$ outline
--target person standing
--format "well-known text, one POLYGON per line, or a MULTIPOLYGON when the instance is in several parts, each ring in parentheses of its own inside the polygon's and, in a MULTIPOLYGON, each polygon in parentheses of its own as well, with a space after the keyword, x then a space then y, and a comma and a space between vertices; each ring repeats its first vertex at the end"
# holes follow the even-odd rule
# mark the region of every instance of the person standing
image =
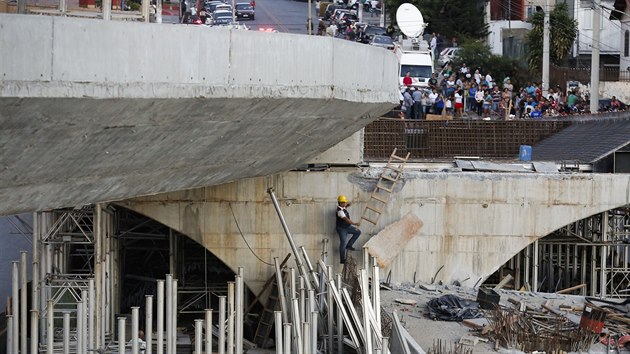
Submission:
POLYGON ((437 59, 437 36, 434 32, 430 41, 430 47, 432 55, 432 58, 435 62, 437 59))
POLYGON ((413 105, 413 114, 412 118, 417 120, 422 118, 422 107, 421 105, 422 93, 419 89, 414 89, 412 93, 413 105))
POLYGON ((361 230, 355 227, 360 225, 360 222, 356 223, 349 218, 349 213, 347 209, 350 205, 350 203, 344 194, 338 197, 338 204, 336 210, 336 230, 339 236, 339 245, 340 263, 344 265, 346 257, 346 250, 354 251, 353 245, 361 235, 361 230), (348 241, 348 234, 353 235, 348 241))

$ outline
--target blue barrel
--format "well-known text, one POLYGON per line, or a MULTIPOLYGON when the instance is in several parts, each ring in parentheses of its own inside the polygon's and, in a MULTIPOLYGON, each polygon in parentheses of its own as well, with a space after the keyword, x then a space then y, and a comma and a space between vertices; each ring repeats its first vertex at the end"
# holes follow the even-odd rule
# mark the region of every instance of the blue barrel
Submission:
POLYGON ((520 148, 519 156, 519 160, 524 161, 531 161, 532 157, 532 147, 527 145, 521 145, 520 148))

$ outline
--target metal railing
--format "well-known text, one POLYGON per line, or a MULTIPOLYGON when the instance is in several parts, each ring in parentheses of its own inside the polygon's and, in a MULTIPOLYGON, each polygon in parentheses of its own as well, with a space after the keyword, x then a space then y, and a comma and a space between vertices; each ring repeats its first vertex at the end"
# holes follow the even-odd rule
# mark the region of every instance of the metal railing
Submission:
POLYGON ((456 156, 472 156, 497 159, 516 159, 519 154, 520 145, 531 145, 571 125, 572 121, 564 120, 542 120, 538 121, 526 120, 500 121, 466 120, 452 121, 416 121, 385 118, 381 118, 366 126, 364 136, 364 158, 368 161, 386 161, 395 147, 402 154, 411 153, 410 159, 428 159, 432 160, 451 159, 456 156))
MULTIPOLYGON (((591 68, 559 67, 560 66, 551 65, 550 72, 550 83, 558 84, 564 87, 567 81, 578 81, 584 83, 590 82, 591 78, 591 68)), ((630 71, 628 68, 610 67, 600 68, 600 81, 630 81, 630 71)))

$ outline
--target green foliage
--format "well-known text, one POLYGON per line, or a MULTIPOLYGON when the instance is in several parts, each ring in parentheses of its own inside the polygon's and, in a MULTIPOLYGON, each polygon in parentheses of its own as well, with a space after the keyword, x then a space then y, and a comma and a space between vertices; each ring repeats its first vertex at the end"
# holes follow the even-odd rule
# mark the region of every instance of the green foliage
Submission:
POLYGON ((137 2, 129 2, 128 5, 130 9, 130 10, 135 11, 139 11, 141 8, 141 4, 137 2))
POLYGON ((504 77, 510 77, 512 83, 517 87, 527 82, 531 75, 519 60, 498 55, 492 55, 489 45, 484 42, 468 40, 460 45, 462 49, 453 61, 454 67, 460 67, 465 62, 469 68, 473 73, 475 69, 479 69, 481 74, 485 75, 489 70, 496 82, 503 82, 504 77))
POLYGON ((480 0, 385 0, 386 8, 389 14, 390 19, 395 23, 395 14, 398 7, 403 3, 408 2, 414 5, 421 11, 425 23, 429 23, 424 33, 440 33, 445 40, 456 36, 461 42, 461 38, 467 37, 478 39, 485 37, 488 33, 488 27, 485 23, 485 16, 484 14, 486 1, 480 0))
MULTIPOLYGON (((566 59, 577 36, 578 26, 577 20, 570 17, 567 4, 565 3, 560 3, 550 12, 550 62, 560 66, 564 64, 566 59)), ((529 49, 528 56, 528 63, 530 70, 535 71, 539 69, 542 65, 543 49, 543 38, 544 16, 544 12, 537 12, 530 18, 533 28, 527 35, 526 40, 529 49)))

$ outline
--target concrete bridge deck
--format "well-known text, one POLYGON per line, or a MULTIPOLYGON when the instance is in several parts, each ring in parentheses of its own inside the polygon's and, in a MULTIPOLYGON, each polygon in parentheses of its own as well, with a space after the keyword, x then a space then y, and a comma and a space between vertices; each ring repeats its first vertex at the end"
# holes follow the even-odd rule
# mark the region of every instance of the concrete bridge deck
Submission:
POLYGON ((180 26, 27 15, 0 14, 0 167, 0 215, 94 203, 223 183, 249 177, 267 175, 288 170, 321 153, 389 110, 398 102, 396 57, 390 51, 331 38, 238 30, 211 29, 201 26, 180 26))

